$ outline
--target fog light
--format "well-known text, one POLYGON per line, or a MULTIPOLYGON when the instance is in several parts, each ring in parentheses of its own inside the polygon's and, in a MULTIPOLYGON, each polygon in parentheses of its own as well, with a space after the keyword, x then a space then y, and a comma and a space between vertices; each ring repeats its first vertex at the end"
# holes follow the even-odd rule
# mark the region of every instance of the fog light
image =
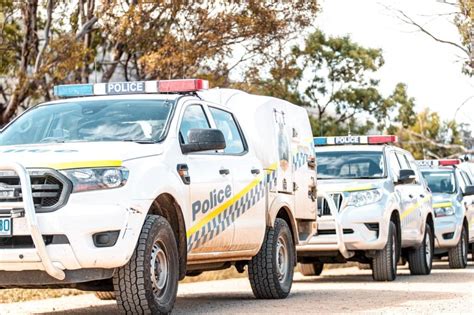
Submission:
POLYGON ((108 232, 103 232, 97 233, 93 235, 93 241, 95 246, 98 247, 111 247, 115 245, 117 241, 120 231, 106 231, 108 232))

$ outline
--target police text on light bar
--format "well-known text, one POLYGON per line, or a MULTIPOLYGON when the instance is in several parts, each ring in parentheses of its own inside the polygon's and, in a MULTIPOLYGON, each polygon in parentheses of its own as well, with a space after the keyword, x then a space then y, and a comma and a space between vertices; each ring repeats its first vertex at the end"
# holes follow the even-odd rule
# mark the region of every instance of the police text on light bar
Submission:
POLYGON ((335 145, 339 145, 362 144, 379 144, 396 143, 398 140, 396 136, 390 135, 382 135, 378 136, 348 136, 326 137, 314 137, 314 146, 335 145))
POLYGON ((425 167, 429 167, 448 166, 457 165, 461 163, 462 162, 458 159, 441 159, 439 160, 417 160, 416 162, 418 166, 425 167))
POLYGON ((54 86, 54 95, 58 97, 70 97, 102 95, 119 95, 145 93, 182 93, 191 92, 208 89, 209 85, 207 80, 197 79, 182 79, 180 80, 166 80, 144 81, 118 82, 87 84, 75 84, 54 86))

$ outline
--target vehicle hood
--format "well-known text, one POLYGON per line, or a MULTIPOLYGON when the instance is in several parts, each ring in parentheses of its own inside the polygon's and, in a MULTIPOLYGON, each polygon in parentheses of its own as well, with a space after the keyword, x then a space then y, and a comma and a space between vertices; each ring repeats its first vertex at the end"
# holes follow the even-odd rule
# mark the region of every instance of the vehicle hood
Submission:
POLYGON ((382 179, 318 179, 318 191, 329 193, 330 192, 345 192, 365 190, 373 189, 382 187, 386 179, 382 179))
POLYGON ((438 193, 433 193, 432 196, 432 200, 433 205, 449 202, 455 202, 456 198, 454 194, 438 193))
POLYGON ((131 142, 89 142, 87 143, 64 143, 5 146, 0 146, 0 164, 6 162, 17 162, 28 168, 44 168, 63 169, 91 167, 119 166, 125 161, 137 158, 162 154, 163 149, 161 144, 142 144, 131 142))

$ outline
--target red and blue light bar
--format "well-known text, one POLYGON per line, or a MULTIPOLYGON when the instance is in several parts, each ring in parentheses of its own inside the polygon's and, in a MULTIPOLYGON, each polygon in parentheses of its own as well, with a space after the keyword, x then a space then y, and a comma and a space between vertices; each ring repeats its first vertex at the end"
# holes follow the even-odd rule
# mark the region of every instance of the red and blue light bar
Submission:
POLYGON ((397 143, 398 141, 397 136, 391 135, 376 135, 372 136, 347 136, 325 137, 314 137, 314 146, 335 145, 342 145, 365 144, 382 144, 397 143))
POLYGON ((448 166, 452 166, 461 164, 461 160, 459 159, 441 159, 439 160, 417 160, 416 162, 418 166, 423 167, 429 167, 448 166))
POLYGON ((209 85, 207 80, 197 79, 181 79, 177 80, 165 80, 143 81, 119 82, 88 84, 75 84, 54 86, 53 92, 56 97, 70 97, 88 96, 111 95, 138 94, 163 93, 182 93, 199 91, 208 89, 209 85))

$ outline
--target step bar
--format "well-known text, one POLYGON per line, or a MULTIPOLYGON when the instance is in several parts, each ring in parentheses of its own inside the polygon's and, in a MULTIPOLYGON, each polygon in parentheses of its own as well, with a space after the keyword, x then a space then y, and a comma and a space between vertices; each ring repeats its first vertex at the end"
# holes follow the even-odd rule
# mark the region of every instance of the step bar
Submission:
POLYGON ((34 205, 30 176, 25 168, 21 164, 13 162, 0 162, 0 170, 9 171, 14 171, 19 176, 22 193, 22 202, 0 202, 0 209, 8 209, 12 210, 17 209, 24 209, 28 228, 30 233, 38 255, 40 258, 46 272, 52 277, 59 280, 65 280, 65 272, 53 264, 47 252, 43 237, 40 230, 34 205))

